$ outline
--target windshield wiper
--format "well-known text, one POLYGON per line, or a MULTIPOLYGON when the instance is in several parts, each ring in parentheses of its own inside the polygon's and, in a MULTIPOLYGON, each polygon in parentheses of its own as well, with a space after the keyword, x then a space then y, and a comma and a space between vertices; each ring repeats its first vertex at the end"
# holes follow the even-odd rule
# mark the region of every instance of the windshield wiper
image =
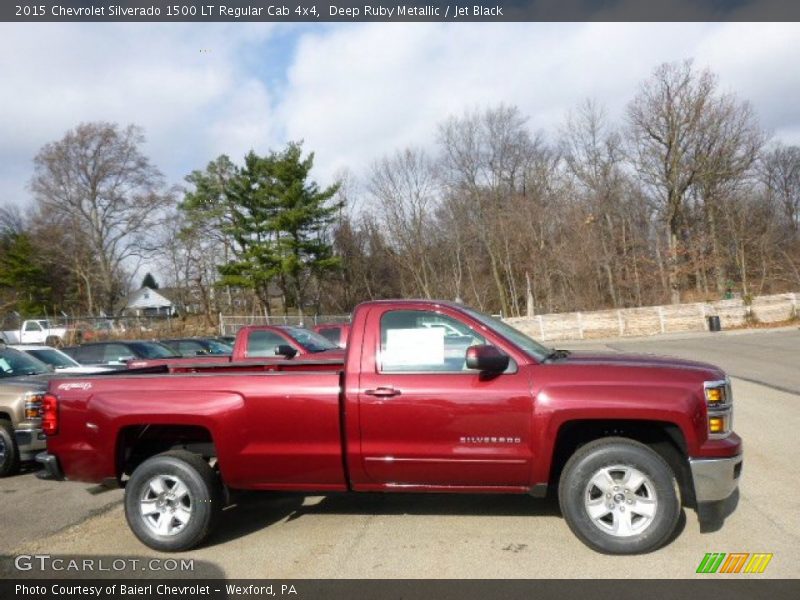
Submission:
POLYGON ((553 360, 562 359, 568 357, 571 353, 570 351, 563 349, 554 349, 546 356, 546 360, 553 360))

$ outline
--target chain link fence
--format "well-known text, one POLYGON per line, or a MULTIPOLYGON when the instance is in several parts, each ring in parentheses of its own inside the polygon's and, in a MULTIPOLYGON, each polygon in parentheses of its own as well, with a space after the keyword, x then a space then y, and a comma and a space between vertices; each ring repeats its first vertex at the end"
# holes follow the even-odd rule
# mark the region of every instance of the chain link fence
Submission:
POLYGON ((223 336, 232 336, 236 334, 241 327, 252 325, 289 325, 309 328, 319 324, 332 323, 346 323, 350 321, 350 315, 317 315, 295 316, 273 316, 255 315, 243 316, 225 315, 219 314, 219 334, 223 336))

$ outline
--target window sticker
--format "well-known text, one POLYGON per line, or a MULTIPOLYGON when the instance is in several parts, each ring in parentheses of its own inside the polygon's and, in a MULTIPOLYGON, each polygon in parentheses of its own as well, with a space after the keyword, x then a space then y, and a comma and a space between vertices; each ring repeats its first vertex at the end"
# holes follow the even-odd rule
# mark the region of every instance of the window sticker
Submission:
POLYGON ((1 371, 9 373, 13 371, 13 370, 10 364, 5 358, 0 358, 0 369, 1 371))
POLYGON ((444 350, 444 328, 429 328, 393 329, 387 330, 386 344, 382 354, 382 363, 384 367, 389 367, 423 365, 435 365, 440 366, 444 364, 445 355, 444 350))

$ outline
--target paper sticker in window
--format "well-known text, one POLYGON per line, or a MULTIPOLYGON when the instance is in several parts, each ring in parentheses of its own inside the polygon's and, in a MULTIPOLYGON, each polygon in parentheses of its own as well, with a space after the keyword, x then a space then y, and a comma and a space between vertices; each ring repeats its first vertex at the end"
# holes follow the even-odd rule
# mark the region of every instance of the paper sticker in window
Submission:
POLYGON ((444 364, 444 328, 389 329, 386 333, 386 343, 382 353, 382 365, 384 369, 395 367, 422 366, 440 366, 444 364))

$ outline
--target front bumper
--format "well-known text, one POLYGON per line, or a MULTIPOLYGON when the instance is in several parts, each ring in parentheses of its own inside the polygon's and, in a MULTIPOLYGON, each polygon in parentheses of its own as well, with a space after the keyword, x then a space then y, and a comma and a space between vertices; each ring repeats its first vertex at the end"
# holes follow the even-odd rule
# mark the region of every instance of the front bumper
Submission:
POLYGON ((46 437, 41 428, 31 428, 29 429, 16 429, 14 433, 18 449, 19 449, 20 460, 25 461, 33 460, 38 452, 46 449, 46 437))
POLYGON ((689 459, 696 499, 697 503, 716 502, 726 500, 737 489, 743 462, 742 454, 727 458, 715 458, 689 459))
POLYGON ((710 532, 720 530, 726 518, 737 508, 739 496, 738 484, 743 464, 742 454, 729 458, 699 459, 689 459, 694 487, 697 513, 701 532, 710 532))

